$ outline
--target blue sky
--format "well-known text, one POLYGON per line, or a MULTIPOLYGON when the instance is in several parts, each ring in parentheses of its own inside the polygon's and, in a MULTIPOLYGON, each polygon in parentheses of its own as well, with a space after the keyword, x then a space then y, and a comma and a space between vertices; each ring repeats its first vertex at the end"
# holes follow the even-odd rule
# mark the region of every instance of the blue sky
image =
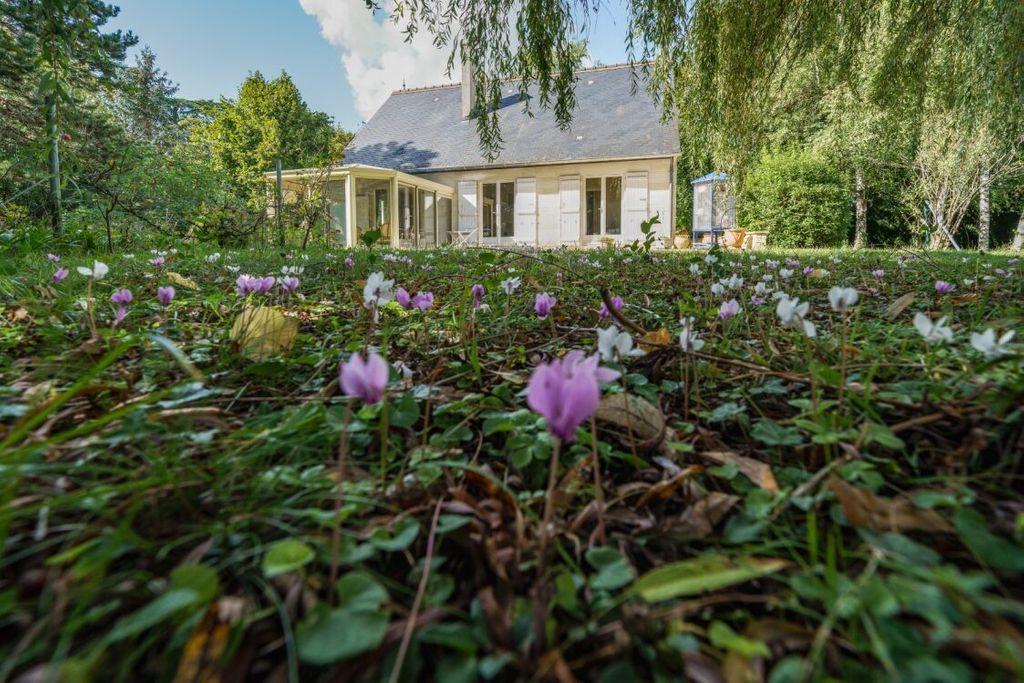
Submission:
MULTIPOLYGON (((216 99, 222 95, 233 96, 249 71, 259 70, 270 77, 287 70, 311 107, 329 114, 347 129, 354 129, 378 107, 387 93, 406 82, 410 87, 446 82, 443 65, 447 55, 433 48, 425 37, 409 45, 383 15, 372 17, 362 0, 114 0, 122 11, 110 26, 132 31, 156 53, 159 66, 180 86, 180 97, 216 99)), ((604 64, 625 61, 624 22, 617 7, 604 6, 589 39, 591 57, 604 64)))

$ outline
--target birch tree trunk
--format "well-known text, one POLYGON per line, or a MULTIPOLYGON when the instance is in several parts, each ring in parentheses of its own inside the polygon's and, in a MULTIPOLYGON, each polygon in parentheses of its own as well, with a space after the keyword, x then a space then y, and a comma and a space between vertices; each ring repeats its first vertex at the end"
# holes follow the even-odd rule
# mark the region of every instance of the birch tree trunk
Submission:
POLYGON ((979 181, 979 217, 978 240, 978 249, 981 251, 987 251, 990 247, 990 187, 991 181, 988 167, 981 169, 979 181))
POLYGON ((855 225, 854 248, 863 248, 867 246, 867 213, 865 180, 863 171, 859 166, 855 171, 855 225))
POLYGON ((935 226, 935 231, 931 234, 930 249, 942 249, 949 246, 949 241, 946 227, 945 212, 945 200, 940 200, 933 203, 933 215, 935 226))

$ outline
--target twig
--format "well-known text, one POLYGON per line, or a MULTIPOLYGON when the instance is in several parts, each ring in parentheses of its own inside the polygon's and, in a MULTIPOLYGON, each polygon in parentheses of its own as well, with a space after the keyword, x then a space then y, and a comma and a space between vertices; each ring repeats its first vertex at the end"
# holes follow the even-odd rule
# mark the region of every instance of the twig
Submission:
POLYGON ((401 642, 391 674, 389 678, 389 683, 398 683, 406 654, 408 649, 428 583, 436 533, 440 513, 444 499, 440 498, 436 504, 428 537, 424 561, 424 567, 412 608, 408 618, 401 642))

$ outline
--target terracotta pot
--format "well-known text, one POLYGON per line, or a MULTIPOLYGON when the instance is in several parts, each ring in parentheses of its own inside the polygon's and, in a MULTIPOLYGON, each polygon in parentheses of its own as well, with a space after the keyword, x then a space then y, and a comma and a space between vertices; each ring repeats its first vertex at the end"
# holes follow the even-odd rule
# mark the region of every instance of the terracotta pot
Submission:
POLYGON ((745 230, 739 229, 729 229, 724 232, 725 244, 728 248, 739 249, 742 247, 743 239, 745 235, 745 230))
POLYGON ((691 244, 691 238, 689 235, 682 233, 675 235, 673 240, 673 244, 676 249, 686 249, 690 248, 691 244))

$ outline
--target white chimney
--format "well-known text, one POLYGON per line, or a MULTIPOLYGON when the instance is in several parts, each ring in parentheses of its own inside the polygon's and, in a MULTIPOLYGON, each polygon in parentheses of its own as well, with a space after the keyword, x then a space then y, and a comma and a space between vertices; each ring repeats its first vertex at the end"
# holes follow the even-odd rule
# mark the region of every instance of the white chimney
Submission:
POLYGON ((462 79, 461 84, 462 106, 462 116, 465 120, 470 117, 476 100, 476 85, 473 73, 473 66, 470 60, 464 58, 462 66, 462 79))

